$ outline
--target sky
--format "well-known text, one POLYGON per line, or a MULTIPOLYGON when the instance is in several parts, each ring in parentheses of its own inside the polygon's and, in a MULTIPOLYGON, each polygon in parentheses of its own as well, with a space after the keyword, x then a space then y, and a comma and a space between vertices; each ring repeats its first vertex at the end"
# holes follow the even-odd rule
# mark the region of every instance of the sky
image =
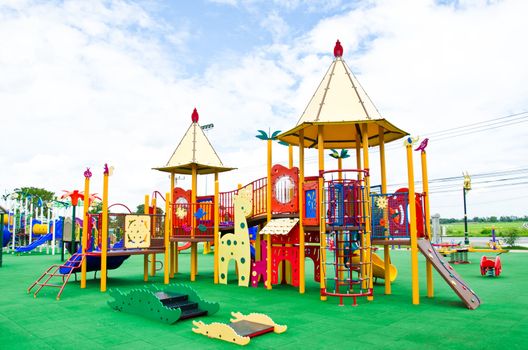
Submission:
MULTIPOLYGON (((198 109, 201 124, 215 124, 207 135, 225 165, 239 169, 220 176, 220 191, 228 191, 266 175, 266 144, 255 137, 257 130, 290 130, 299 118, 332 61, 334 43, 339 38, 344 48, 343 57, 384 118, 415 137, 429 137, 428 159, 431 211, 445 217, 463 217, 462 171, 474 176, 472 190, 467 193, 468 216, 528 215, 528 116, 528 52, 525 19, 528 3, 522 0, 394 1, 211 0, 195 1, 53 1, 3 0, 0 4, 0 189, 3 194, 23 186, 42 187, 60 194, 65 190, 83 189, 85 167, 92 169, 91 191, 101 194, 104 163, 116 167, 110 179, 110 202, 121 202, 133 207, 143 202, 144 194, 169 191, 169 175, 151 169, 165 165, 190 123, 193 107, 198 109), (502 172, 494 177, 481 175, 502 172)), ((389 191, 406 186, 407 176, 404 143, 399 140, 387 145, 389 191)), ((379 151, 371 149, 372 184, 379 183, 379 151)), ((214 185, 211 175, 200 177, 198 194, 212 193, 214 185)), ((275 143, 273 157, 275 163, 287 164, 287 148, 275 143)), ((316 174, 316 153, 307 150, 307 175, 316 174)), ((178 177, 178 186, 190 188, 190 176, 178 177)), ((416 180, 421 180, 418 152, 414 157, 416 180)), ((336 160, 326 157, 327 168, 336 167, 336 160)), ((355 168, 353 156, 348 161, 355 168)))

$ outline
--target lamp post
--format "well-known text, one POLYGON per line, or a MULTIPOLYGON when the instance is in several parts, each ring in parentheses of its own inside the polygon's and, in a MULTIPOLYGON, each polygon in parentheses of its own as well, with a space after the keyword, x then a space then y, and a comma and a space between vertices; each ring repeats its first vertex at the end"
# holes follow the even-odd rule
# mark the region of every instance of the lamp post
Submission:
POLYGON ((464 213, 464 244, 469 244, 468 232, 467 213, 466 198, 466 194, 470 189, 471 191, 471 179, 468 173, 466 171, 465 175, 463 172, 464 177, 463 192, 464 213))

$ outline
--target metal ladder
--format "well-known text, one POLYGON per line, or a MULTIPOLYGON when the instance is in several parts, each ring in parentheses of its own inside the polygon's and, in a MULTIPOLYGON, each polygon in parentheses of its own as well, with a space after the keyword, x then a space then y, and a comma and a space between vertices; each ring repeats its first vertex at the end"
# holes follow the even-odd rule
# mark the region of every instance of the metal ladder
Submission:
POLYGON ((69 280, 73 271, 80 267, 85 258, 83 254, 79 253, 74 253, 71 257, 67 262, 61 265, 56 264, 49 267, 27 290, 28 295, 34 287, 38 286, 37 290, 33 294, 36 299, 38 293, 45 287, 49 287, 60 288, 56 298, 58 300, 60 300, 60 297, 64 289, 66 284, 69 280), (62 284, 51 283, 50 280, 55 277, 62 277, 62 284), (64 274, 59 271, 63 268, 69 269, 69 271, 64 274), (45 277, 46 277, 45 281, 41 282, 45 277))

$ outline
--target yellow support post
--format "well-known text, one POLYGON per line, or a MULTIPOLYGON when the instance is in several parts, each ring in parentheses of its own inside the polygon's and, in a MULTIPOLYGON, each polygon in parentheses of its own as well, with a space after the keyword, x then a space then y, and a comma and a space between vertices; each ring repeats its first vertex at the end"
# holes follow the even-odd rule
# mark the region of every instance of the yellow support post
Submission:
POLYGON ((214 189, 214 284, 218 284, 219 280, 218 248, 219 240, 219 224, 220 220, 219 215, 219 205, 220 207, 219 198, 219 187, 218 172, 215 172, 215 176, 214 178, 215 182, 214 189))
MULTIPOLYGON (((368 286, 369 290, 373 290, 373 276, 371 242, 371 212, 370 189, 369 160, 369 156, 368 149, 369 145, 367 124, 362 124, 362 136, 363 158, 363 164, 364 168, 367 172, 364 177, 364 220, 365 229, 364 240, 366 249, 361 251, 365 251, 365 257, 369 262, 368 267, 365 272, 366 276, 368 279, 368 286)), ((373 300, 373 295, 367 297, 368 300, 373 300)))
POLYGON ((415 305, 420 304, 418 271, 418 259, 417 236, 416 210, 415 199, 414 174, 413 163, 412 144, 408 141, 406 145, 407 156, 408 178, 408 185, 409 191, 408 195, 409 209, 410 232, 411 250, 411 264, 412 286, 412 303, 415 305))
MULTIPOLYGON (((429 240, 431 240, 431 229, 430 218, 429 199, 428 180, 427 167, 426 152, 424 148, 421 152, 422 179, 423 184, 424 200, 424 217, 426 226, 427 238, 429 240)), ((427 291, 427 295, 430 299, 434 297, 434 283, 433 279, 432 266, 431 262, 428 259, 426 262, 426 271, 427 291)))
MULTIPOLYGON (((272 140, 268 138, 267 143, 267 182, 266 191, 267 199, 266 204, 267 218, 267 222, 270 222, 272 218, 272 210, 271 206, 272 196, 271 179, 272 157, 272 140)), ((267 278, 266 288, 270 290, 272 289, 271 276, 271 253, 272 249, 271 242, 271 235, 267 233, 266 237, 267 249, 267 278)))
MULTIPOLYGON (((82 255, 86 254, 88 244, 89 222, 88 218, 90 182, 91 173, 88 168, 85 173, 84 196, 83 219, 83 225, 82 248, 82 255)), ((80 286, 82 289, 86 288, 86 271, 87 273, 86 259, 83 259, 81 266, 81 281, 80 286)))
MULTIPOLYGON (((193 215, 196 210, 197 186, 197 164, 192 164, 192 183, 191 204, 191 239, 194 239, 195 235, 196 221, 196 217, 193 215)), ((197 273, 197 243, 192 241, 191 246, 191 273, 190 280, 195 282, 195 277, 197 273)))
POLYGON ((289 169, 293 168, 293 147, 290 143, 290 145, 288 145, 288 159, 289 169))
MULTIPOLYGON (((147 282, 148 280, 148 256, 146 253, 144 256, 143 254, 144 262, 144 281, 147 282)), ((149 214, 149 206, 150 200, 149 195, 145 195, 144 204, 144 214, 147 215, 149 214)))
POLYGON ((299 132, 299 187, 298 191, 299 197, 299 293, 304 294, 305 292, 305 239, 303 222, 304 210, 304 198, 303 194, 304 176, 304 130, 301 129, 299 132))
MULTIPOLYGON (((381 192, 384 196, 387 192, 386 167, 385 156, 384 127, 379 126, 378 129, 379 139, 380 161, 381 185, 381 192)), ((390 256, 389 245, 384 245, 384 264, 385 274, 384 278, 385 286, 385 295, 391 295, 390 256)), ((388 220, 387 209, 384 209, 385 232, 386 232, 385 236, 387 236, 386 240, 388 240, 388 226, 387 224, 388 220)))
MULTIPOLYGON (((292 268, 291 264, 287 263, 288 262, 284 261, 282 266, 283 266, 282 270, 284 274, 287 283, 290 285, 293 279, 292 272, 292 268)), ((290 143, 288 146, 288 168, 291 169, 293 168, 293 147, 290 143)), ((287 244, 285 244, 286 247, 290 247, 293 245, 287 244)))
MULTIPOLYGON (((174 278, 175 270, 175 246, 176 242, 170 242, 170 278, 174 278)), ((170 199, 171 197, 170 204, 172 205, 173 203, 173 199, 175 184, 175 174, 171 172, 170 179, 170 199)), ((171 210, 170 221, 170 227, 169 232, 170 238, 171 240, 173 236, 173 232, 172 211, 173 207, 171 206, 170 208, 171 210)))
POLYGON ((107 286, 107 257, 108 235, 108 181, 109 173, 105 165, 105 169, 103 183, 103 189, 102 212, 101 249, 101 275, 100 288, 101 292, 106 292, 107 286))
MULTIPOLYGON (((324 201, 324 178, 322 172, 324 172, 324 126, 319 124, 318 129, 318 148, 319 184, 320 215, 320 253, 321 257, 320 262, 320 288, 321 292, 326 290, 326 271, 325 267, 326 259, 326 220, 325 215, 326 211, 324 201)), ((321 295, 320 298, 323 301, 327 300, 327 295, 321 295)))
MULTIPOLYGON (((152 200, 153 215, 151 222, 152 223, 151 232, 155 234, 156 230, 157 222, 157 216, 155 216, 157 213, 157 201, 155 197, 153 197, 152 200)), ((156 254, 151 254, 151 271, 150 273, 153 278, 156 274, 156 254)))
POLYGON ((170 247, 169 235, 170 227, 170 203, 169 199, 170 197, 170 193, 166 193, 165 210, 164 245, 165 249, 164 262, 164 284, 169 284, 169 269, 170 247))

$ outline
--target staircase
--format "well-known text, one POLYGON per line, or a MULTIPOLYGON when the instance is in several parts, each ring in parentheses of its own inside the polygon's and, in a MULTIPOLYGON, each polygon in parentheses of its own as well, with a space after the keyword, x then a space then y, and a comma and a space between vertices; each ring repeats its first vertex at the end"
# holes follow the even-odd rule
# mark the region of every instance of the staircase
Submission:
POLYGON ((190 301, 187 294, 169 294, 165 292, 158 292, 154 294, 161 302, 164 306, 170 309, 181 309, 181 313, 180 320, 188 319, 207 315, 207 311, 199 309, 197 302, 190 301))
POLYGON ((83 255, 79 253, 75 253, 65 264, 59 265, 56 264, 51 266, 27 289, 28 295, 34 287, 38 286, 37 290, 33 294, 36 299, 38 293, 45 287, 60 288, 56 298, 58 300, 60 300, 60 297, 64 289, 66 284, 69 280, 73 271, 81 266, 84 259, 83 255), (51 280, 58 277, 62 278, 62 283, 52 283, 51 280), (61 269, 63 272, 67 273, 61 273, 61 269), (44 279, 44 282, 40 282, 44 279))

